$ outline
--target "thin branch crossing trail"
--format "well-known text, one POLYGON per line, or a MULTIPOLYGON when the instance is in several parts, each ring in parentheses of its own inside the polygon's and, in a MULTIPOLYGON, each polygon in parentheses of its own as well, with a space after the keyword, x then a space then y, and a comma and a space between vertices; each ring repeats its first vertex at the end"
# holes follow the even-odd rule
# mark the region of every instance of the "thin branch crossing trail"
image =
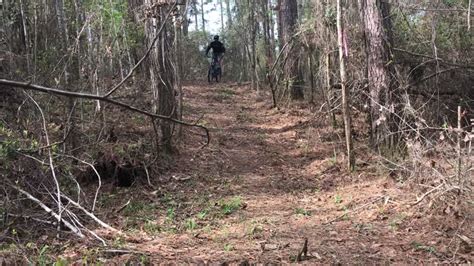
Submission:
POLYGON ((411 200, 392 180, 362 161, 358 161, 356 171, 348 174, 344 169, 342 129, 333 130, 316 112, 312 113, 307 108, 284 110, 271 109, 271 104, 248 87, 231 84, 185 86, 185 120, 197 120, 211 130, 211 145, 205 148, 184 149, 172 171, 162 175, 163 185, 160 190, 148 194, 150 204, 160 202, 155 210, 159 226, 152 227, 155 221, 140 228, 148 234, 130 233, 125 239, 124 248, 134 251, 124 255, 120 253, 114 259, 121 261, 144 253, 151 262, 210 263, 275 263, 303 261, 310 263, 415 263, 421 261, 443 261, 440 253, 429 251, 431 241, 445 241, 419 217, 413 217, 407 203, 411 200))

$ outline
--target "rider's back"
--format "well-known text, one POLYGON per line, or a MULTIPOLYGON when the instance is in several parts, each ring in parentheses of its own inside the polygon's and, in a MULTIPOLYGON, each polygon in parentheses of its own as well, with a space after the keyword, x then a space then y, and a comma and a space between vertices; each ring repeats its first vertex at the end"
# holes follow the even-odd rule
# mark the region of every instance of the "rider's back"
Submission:
POLYGON ((214 41, 210 43, 209 47, 212 49, 213 53, 222 54, 220 53, 225 53, 225 48, 223 43, 217 40, 214 40, 214 41))

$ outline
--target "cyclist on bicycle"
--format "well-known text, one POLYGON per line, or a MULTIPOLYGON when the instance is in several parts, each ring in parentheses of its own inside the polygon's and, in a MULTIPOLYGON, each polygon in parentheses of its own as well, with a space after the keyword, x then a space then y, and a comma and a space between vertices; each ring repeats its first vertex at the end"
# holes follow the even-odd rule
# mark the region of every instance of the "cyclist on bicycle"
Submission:
POLYGON ((222 59, 225 52, 225 48, 223 43, 219 41, 219 36, 217 35, 214 36, 214 41, 211 42, 208 46, 206 50, 206 55, 207 57, 209 52, 212 48, 213 55, 212 53, 212 62, 218 61, 220 64, 220 62, 222 59))

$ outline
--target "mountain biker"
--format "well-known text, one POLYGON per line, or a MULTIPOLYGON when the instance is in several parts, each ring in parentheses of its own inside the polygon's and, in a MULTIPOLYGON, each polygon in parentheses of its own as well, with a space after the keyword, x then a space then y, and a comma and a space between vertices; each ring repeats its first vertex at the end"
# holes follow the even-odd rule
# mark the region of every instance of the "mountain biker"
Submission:
POLYGON ((207 57, 209 52, 212 48, 213 55, 212 53, 213 62, 213 64, 215 60, 219 62, 221 61, 225 52, 225 48, 223 43, 219 41, 219 36, 217 35, 214 36, 214 41, 211 42, 208 46, 206 50, 206 55, 207 57))

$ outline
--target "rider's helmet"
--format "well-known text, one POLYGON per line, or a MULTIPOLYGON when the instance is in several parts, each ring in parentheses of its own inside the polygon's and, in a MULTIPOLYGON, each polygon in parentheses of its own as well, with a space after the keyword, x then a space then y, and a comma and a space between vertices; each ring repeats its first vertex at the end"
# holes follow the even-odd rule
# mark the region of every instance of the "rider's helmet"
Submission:
POLYGON ((215 39, 216 41, 219 40, 219 35, 215 35, 214 37, 214 41, 215 39))

